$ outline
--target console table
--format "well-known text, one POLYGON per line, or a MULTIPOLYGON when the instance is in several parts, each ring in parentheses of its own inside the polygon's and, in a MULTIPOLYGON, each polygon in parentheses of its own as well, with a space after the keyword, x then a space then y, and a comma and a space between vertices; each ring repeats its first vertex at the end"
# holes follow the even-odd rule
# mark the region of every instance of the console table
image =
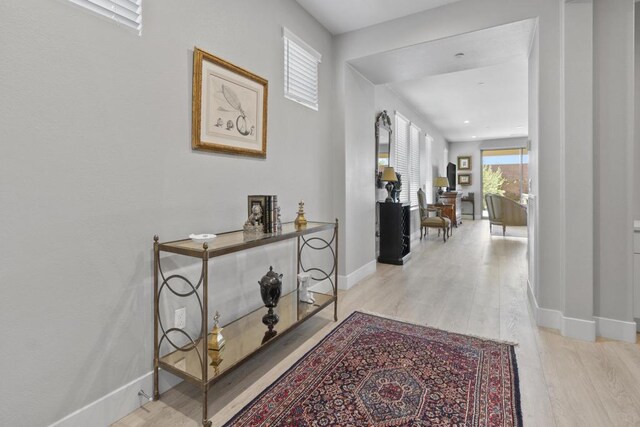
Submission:
POLYGON ((159 367, 200 387, 202 392, 202 426, 210 426, 207 410, 207 399, 209 387, 253 355, 278 339, 329 305, 334 304, 334 320, 337 321, 338 255, 338 220, 334 223, 309 222, 305 228, 297 230, 293 223, 283 224, 282 232, 249 236, 241 231, 219 234, 211 243, 200 244, 187 239, 163 243, 159 243, 158 235, 154 237, 154 400, 159 399, 158 377, 159 367), (267 327, 260 321, 268 308, 262 307, 224 326, 225 345, 220 352, 208 349, 209 316, 208 311, 209 261, 216 257, 293 238, 297 239, 297 273, 309 272, 315 282, 328 281, 332 288, 332 294, 313 293, 316 303, 310 304, 299 301, 297 286, 294 291, 282 296, 274 311, 279 317, 275 335, 266 333, 267 327), (201 324, 198 336, 192 337, 186 330, 167 326, 171 323, 161 317, 159 306, 161 294, 165 290, 177 298, 195 298, 200 308, 201 324), (159 254, 163 252, 201 259, 201 272, 196 283, 179 274, 164 275, 159 254), (306 250, 329 250, 333 260, 330 271, 303 265, 301 254, 306 250), (327 239, 317 236, 306 237, 307 235, 325 231, 330 233, 331 238, 327 239), (170 351, 160 355, 162 344, 166 341, 170 351), (182 284, 186 291, 178 290, 171 286, 173 282, 182 284), (188 344, 180 345, 174 342, 179 337, 188 344))
POLYGON ((472 211, 471 216, 472 214, 472 219, 475 220, 475 196, 470 196, 472 197, 467 196, 463 196, 462 198, 461 196, 461 202, 468 202, 470 203, 472 207, 472 211))

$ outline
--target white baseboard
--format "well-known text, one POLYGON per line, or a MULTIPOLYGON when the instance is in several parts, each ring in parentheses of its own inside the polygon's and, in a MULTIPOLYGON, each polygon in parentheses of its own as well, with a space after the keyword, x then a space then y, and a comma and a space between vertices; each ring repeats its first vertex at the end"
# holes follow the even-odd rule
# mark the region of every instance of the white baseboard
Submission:
POLYGON ((617 320, 600 317, 595 317, 597 335, 606 338, 623 341, 625 342, 636 343, 636 323, 617 320))
POLYGON ((591 342, 595 341, 596 335, 596 322, 592 320, 588 320, 566 317, 560 310, 548 309, 539 307, 537 300, 532 291, 530 282, 527 280, 527 296, 533 312, 535 321, 538 326, 559 330, 563 336, 591 342))
MULTIPOLYGON (((348 290, 365 278, 371 274, 375 273, 377 268, 377 262, 373 260, 348 275, 338 275, 338 289, 343 290, 348 290)), ((312 285, 309 289, 316 292, 327 293, 331 293, 332 289, 330 281, 327 279, 312 285)))
POLYGON ((339 284, 338 288, 344 290, 348 290, 365 278, 370 275, 376 272, 377 268, 377 264, 376 260, 373 260, 359 268, 353 272, 345 276, 339 274, 338 281, 339 279, 339 284))
MULTIPOLYGON (((59 420, 48 427, 78 427, 93 426, 97 427, 108 426, 134 411, 147 402, 144 398, 138 396, 138 391, 142 390, 149 395, 153 395, 153 370, 123 386, 94 401, 59 420)), ((159 388, 161 394, 183 381, 182 379, 162 370, 159 376, 159 388)))
POLYGON ((562 325, 560 329, 561 333, 563 336, 581 340, 595 342, 596 338, 596 322, 592 320, 588 320, 566 317, 562 314, 562 325))

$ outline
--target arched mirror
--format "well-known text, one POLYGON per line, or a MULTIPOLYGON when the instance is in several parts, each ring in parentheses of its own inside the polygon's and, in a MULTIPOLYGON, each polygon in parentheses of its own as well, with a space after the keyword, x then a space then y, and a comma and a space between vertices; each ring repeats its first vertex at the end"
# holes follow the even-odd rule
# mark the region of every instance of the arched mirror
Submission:
POLYGON ((376 149, 376 184, 378 188, 383 188, 380 178, 385 167, 390 165, 391 139, 392 133, 391 120, 385 109, 376 117, 375 127, 376 149))

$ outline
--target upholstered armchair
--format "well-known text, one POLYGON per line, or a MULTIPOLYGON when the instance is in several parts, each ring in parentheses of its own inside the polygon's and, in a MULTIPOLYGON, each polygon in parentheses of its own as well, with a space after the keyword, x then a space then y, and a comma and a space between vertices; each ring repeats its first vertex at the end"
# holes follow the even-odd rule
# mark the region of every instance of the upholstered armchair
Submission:
POLYGON ((527 212, 526 207, 506 197, 494 194, 486 194, 485 199, 489 215, 490 225, 490 233, 491 231, 492 225, 500 225, 503 229, 503 237, 506 233, 506 226, 527 226, 527 212))
POLYGON ((438 236, 440 235, 440 231, 442 230, 444 243, 451 234, 451 219, 441 216, 440 210, 436 207, 428 207, 426 200, 426 195, 422 189, 418 189, 418 193, 420 217, 420 224, 421 240, 423 237, 423 231, 425 236, 428 234, 428 228, 438 228, 438 236), (434 216, 429 216, 430 212, 436 215, 434 216))

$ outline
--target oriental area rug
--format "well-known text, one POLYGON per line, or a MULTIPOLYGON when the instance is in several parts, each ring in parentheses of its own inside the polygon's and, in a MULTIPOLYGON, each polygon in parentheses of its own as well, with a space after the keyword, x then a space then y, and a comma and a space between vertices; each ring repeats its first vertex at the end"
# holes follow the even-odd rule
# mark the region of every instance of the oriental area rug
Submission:
POLYGON ((522 425, 517 365, 513 345, 449 332, 359 312, 355 312, 326 337, 284 374, 228 422, 225 426, 338 426, 387 427, 408 426, 412 427, 435 426, 496 426, 509 427, 522 425))

